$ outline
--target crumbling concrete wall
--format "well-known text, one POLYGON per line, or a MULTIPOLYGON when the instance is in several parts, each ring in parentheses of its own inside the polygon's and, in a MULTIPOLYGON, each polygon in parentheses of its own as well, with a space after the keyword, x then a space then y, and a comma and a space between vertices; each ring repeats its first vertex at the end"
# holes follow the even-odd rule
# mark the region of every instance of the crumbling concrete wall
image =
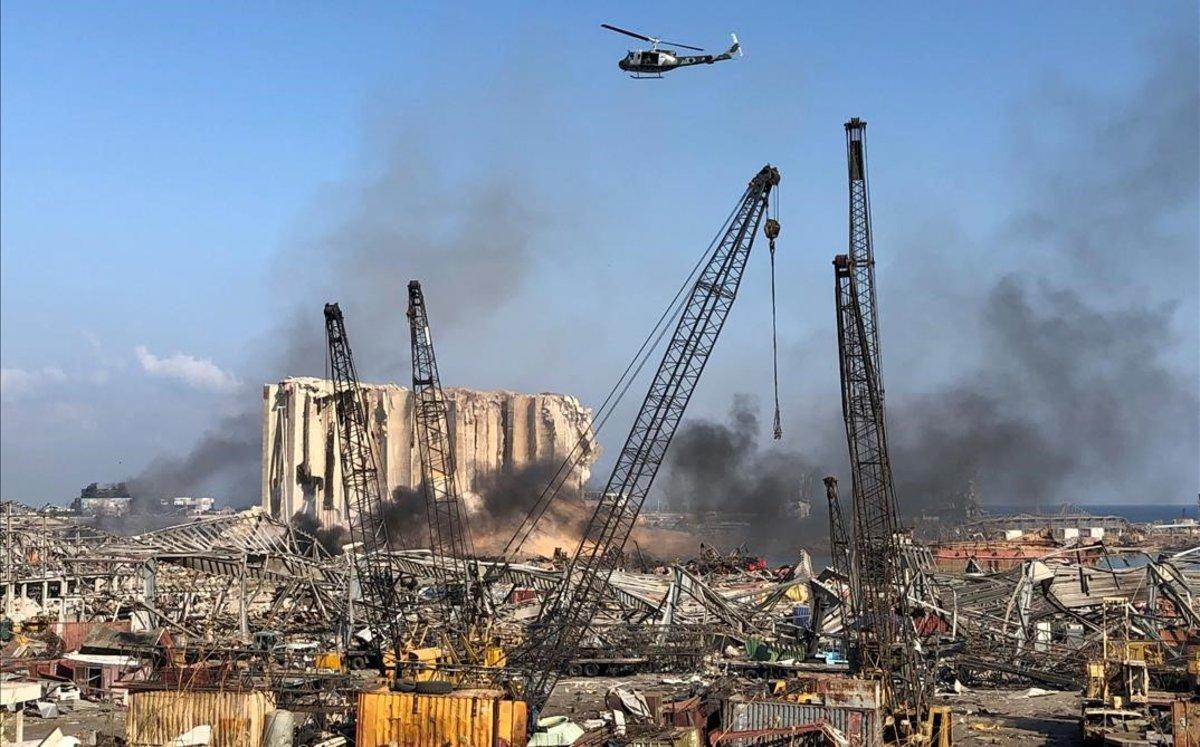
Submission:
MULTIPOLYGON (((262 505, 272 516, 285 521, 299 511, 318 517, 325 526, 346 525, 331 381, 313 378, 291 378, 264 387, 262 505)), ((590 436, 591 411, 572 396, 546 393, 535 394, 450 388, 444 390, 449 403, 451 440, 454 445, 461 491, 475 491, 485 477, 502 470, 517 470, 536 463, 561 463, 586 432, 590 436)), ((421 481, 419 455, 414 439, 413 392, 396 384, 364 385, 369 424, 387 493, 399 488, 417 489, 421 481)), ((588 453, 563 486, 565 491, 582 491, 597 453, 588 453)))

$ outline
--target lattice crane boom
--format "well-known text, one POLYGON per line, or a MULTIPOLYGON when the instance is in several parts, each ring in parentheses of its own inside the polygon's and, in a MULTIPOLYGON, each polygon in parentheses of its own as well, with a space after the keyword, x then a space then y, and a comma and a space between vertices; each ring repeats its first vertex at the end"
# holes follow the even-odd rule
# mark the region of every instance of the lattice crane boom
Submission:
POLYGON ((927 685, 923 662, 917 653, 901 559, 898 535, 900 522, 887 444, 882 380, 879 368, 878 324, 865 155, 865 123, 856 118, 846 123, 850 205, 849 252, 834 259, 839 357, 843 411, 849 451, 854 509, 853 550, 854 590, 852 594, 857 614, 857 638, 852 660, 857 670, 880 678, 888 707, 897 720, 926 713, 927 685))
POLYGON ((862 302, 860 306, 865 344, 869 350, 873 368, 877 375, 880 397, 883 391, 875 282, 875 264, 869 190, 867 176, 865 131, 867 123, 856 117, 845 123, 849 190, 849 256, 857 287, 862 302))
POLYGON ((396 662, 400 662, 405 630, 398 585, 402 575, 390 556, 391 539, 388 526, 381 516, 385 491, 381 481, 374 445, 369 430, 365 405, 342 313, 337 303, 329 303, 324 308, 335 414, 338 430, 339 453, 346 513, 350 529, 356 574, 370 626, 375 636, 374 645, 381 650, 390 648, 396 662))
POLYGON ((829 529, 831 556, 834 570, 847 579, 849 586, 851 611, 855 609, 854 598, 854 587, 850 536, 845 520, 839 495, 837 479, 832 476, 826 476, 823 481, 825 485, 829 516, 829 529))
POLYGON ((620 560, 621 553, 674 434, 735 299, 756 232, 768 208, 770 192, 780 181, 779 171, 768 164, 750 181, 732 218, 691 289, 669 344, 600 498, 564 576, 564 582, 547 603, 534 633, 518 656, 531 672, 524 697, 539 712, 563 669, 575 655, 600 604, 602 590, 620 560))
POLYGON ((455 455, 450 436, 448 403, 441 386, 424 295, 420 283, 414 280, 408 284, 409 304, 407 314, 410 323, 415 426, 432 551, 439 578, 445 588, 462 584, 461 607, 455 605, 449 592, 443 597, 447 621, 461 615, 459 622, 469 625, 478 617, 478 600, 469 565, 474 553, 466 512, 458 487, 455 455))

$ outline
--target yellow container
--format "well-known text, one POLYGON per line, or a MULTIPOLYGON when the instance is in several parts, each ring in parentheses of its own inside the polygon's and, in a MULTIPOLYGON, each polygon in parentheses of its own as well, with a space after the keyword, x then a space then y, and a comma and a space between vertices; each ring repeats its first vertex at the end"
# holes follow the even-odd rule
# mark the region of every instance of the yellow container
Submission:
POLYGON ((274 697, 266 692, 162 690, 156 691, 130 692, 128 699, 128 712, 125 724, 125 740, 130 747, 158 747, 171 741, 187 730, 202 725, 212 726, 212 747, 260 747, 267 718, 275 709, 274 697))
POLYGON ((446 695, 394 692, 386 690, 367 691, 359 693, 356 740, 357 747, 441 747, 448 744, 457 747, 524 747, 527 739, 527 711, 525 702, 505 699, 501 691, 473 689, 456 691, 446 695))

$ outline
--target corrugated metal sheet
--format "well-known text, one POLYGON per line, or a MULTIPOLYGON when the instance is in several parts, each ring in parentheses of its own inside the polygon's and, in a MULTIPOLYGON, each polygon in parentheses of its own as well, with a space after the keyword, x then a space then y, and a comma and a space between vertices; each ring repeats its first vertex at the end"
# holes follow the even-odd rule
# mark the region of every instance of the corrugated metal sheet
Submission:
POLYGON ((737 695, 725 700, 722 704, 721 730, 735 732, 779 729, 824 720, 844 734, 853 747, 871 747, 883 743, 882 715, 878 709, 823 705, 774 700, 748 700, 737 695))
POLYGON ((497 690, 463 690, 444 695, 431 695, 380 690, 359 693, 356 745, 360 747, 386 747, 390 745, 402 745, 406 747, 441 747, 448 744, 458 747, 524 747, 526 742, 527 714, 525 702, 505 699, 497 690))
POLYGON ((207 724, 213 728, 213 747, 258 747, 262 745, 263 728, 267 718, 275 709, 273 695, 263 692, 211 691, 163 691, 134 692, 129 695, 129 708, 126 720, 125 738, 130 747, 157 747, 168 742, 191 728, 207 724))

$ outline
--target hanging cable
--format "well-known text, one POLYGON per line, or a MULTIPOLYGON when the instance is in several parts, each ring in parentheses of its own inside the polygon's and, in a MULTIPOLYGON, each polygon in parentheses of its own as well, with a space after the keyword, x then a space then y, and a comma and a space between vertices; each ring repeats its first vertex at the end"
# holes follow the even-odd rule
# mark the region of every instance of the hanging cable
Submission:
POLYGON ((774 400, 773 435, 774 440, 780 440, 782 436, 779 390, 778 357, 776 294, 775 241, 780 231, 780 224, 777 219, 779 198, 776 194, 773 206, 774 215, 766 220, 764 227, 764 233, 769 240, 772 341, 774 400))

